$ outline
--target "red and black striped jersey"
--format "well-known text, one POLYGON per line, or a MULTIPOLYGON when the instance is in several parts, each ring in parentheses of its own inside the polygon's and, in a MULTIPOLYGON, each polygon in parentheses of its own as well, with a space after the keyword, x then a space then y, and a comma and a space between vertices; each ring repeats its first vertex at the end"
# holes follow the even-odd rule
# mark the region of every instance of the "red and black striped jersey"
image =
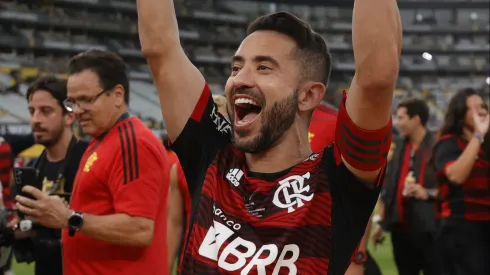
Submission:
POLYGON ((476 159, 472 169, 466 181, 461 184, 455 184, 450 182, 445 174, 445 169, 459 158, 467 146, 467 142, 457 136, 451 135, 446 135, 441 138, 436 145, 435 150, 435 163, 438 174, 438 181, 440 185, 440 214, 442 218, 452 218, 476 221, 490 221, 490 162, 485 158, 483 150, 481 149, 476 159))
POLYGON ((10 145, 5 141, 3 137, 0 137, 0 182, 4 188, 9 186, 9 184, 10 174, 13 167, 13 157, 10 145))
POLYGON ((177 139, 173 142, 172 147, 178 156, 186 177, 193 204, 190 231, 185 241, 179 269, 180 274, 344 274, 352 255, 364 233, 369 218, 379 196, 379 187, 369 188, 358 180, 336 157, 332 144, 319 153, 315 153, 291 168, 278 173, 256 173, 247 168, 244 153, 234 148, 230 140, 232 132, 231 126, 219 112, 212 99, 209 87, 206 85, 191 117, 177 139))

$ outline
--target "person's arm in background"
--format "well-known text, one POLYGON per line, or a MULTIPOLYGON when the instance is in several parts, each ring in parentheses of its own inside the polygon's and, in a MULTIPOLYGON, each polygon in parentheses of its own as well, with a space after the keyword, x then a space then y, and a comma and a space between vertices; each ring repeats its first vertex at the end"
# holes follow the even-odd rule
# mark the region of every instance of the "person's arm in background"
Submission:
POLYGON ((177 163, 172 165, 170 172, 170 187, 168 203, 167 230, 168 259, 169 267, 170 268, 169 273, 173 272, 172 271, 182 239, 183 235, 185 214, 184 207, 183 193, 181 192, 179 184, 178 179, 177 163))
MULTIPOLYGON (((356 252, 360 252, 365 253, 366 261, 367 259, 367 253, 369 238, 371 233, 372 223, 370 218, 365 233, 359 244, 359 246, 356 252)), ((364 273, 364 264, 358 264, 353 261, 352 261, 350 265, 345 274, 346 275, 363 275, 364 273)))
MULTIPOLYGON (((114 159, 123 160, 115 162, 111 171, 106 171, 110 174, 107 186, 112 194, 115 214, 102 216, 98 215, 84 214, 84 221, 79 233, 95 239, 114 244, 142 247, 148 246, 153 242, 154 224, 160 207, 167 207, 169 184, 169 165, 167 156, 162 154, 156 146, 163 146, 159 144, 150 144, 146 141, 134 137, 138 152, 129 163, 137 163, 139 167, 137 176, 127 183, 124 179, 125 169, 134 169, 126 166, 126 162, 121 154, 114 159)), ((122 142, 121 146, 126 146, 122 142)))
POLYGON ((456 184, 461 184, 465 182, 469 175, 477 158, 481 143, 477 138, 472 138, 464 150, 461 150, 456 141, 455 138, 447 138, 442 140, 436 145, 435 156, 435 165, 438 172, 442 171, 449 181, 456 184))
POLYGON ((384 230, 381 224, 385 217, 385 209, 384 204, 381 195, 378 200, 377 206, 375 211, 376 213, 372 218, 370 221, 370 225, 372 221, 373 222, 375 223, 373 232, 372 236, 374 247, 376 249, 377 245, 382 244, 384 238, 383 233, 384 235, 384 230))

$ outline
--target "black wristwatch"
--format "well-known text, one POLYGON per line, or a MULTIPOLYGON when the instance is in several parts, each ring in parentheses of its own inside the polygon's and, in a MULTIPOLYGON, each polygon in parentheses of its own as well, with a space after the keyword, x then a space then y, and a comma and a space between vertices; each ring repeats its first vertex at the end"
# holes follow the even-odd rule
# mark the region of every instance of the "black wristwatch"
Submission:
POLYGON ((82 227, 83 223, 83 213, 73 211, 68 220, 68 234, 70 237, 74 236, 77 231, 82 227))
POLYGON ((355 264, 359 265, 363 265, 367 260, 367 253, 361 250, 358 250, 355 255, 354 259, 353 260, 355 264))

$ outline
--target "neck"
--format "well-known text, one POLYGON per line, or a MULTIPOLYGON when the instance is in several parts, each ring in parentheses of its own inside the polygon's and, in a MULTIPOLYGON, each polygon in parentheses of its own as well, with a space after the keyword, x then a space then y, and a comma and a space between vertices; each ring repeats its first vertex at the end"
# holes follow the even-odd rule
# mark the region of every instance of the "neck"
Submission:
POLYGON ((422 142, 427 132, 428 131, 424 128, 426 127, 421 127, 412 134, 409 136, 410 141, 415 148, 418 148, 422 142))
POLYGON ((123 108, 118 109, 110 115, 111 117, 108 124, 107 128, 103 131, 105 132, 96 133, 98 134, 93 136, 97 139, 102 138, 103 138, 107 132, 109 132, 114 126, 118 121, 123 114, 127 112, 127 108, 125 107, 121 107, 123 108))
POLYGON ((59 141, 53 145, 46 148, 46 156, 47 160, 51 162, 55 162, 63 160, 66 156, 67 151, 71 141, 73 135, 70 129, 65 129, 59 141))
POLYGON ((111 120, 110 128, 109 129, 113 127, 118 121, 123 114, 128 112, 126 107, 123 107, 115 111, 114 114, 111 120))
POLYGON ((295 127, 294 124, 283 136, 282 138, 278 140, 277 145, 264 152, 252 154, 249 153, 245 153, 247 165, 250 171, 262 173, 273 173, 282 171, 291 167, 306 159, 312 152, 308 140, 308 131, 304 129, 300 129, 300 125, 295 127))

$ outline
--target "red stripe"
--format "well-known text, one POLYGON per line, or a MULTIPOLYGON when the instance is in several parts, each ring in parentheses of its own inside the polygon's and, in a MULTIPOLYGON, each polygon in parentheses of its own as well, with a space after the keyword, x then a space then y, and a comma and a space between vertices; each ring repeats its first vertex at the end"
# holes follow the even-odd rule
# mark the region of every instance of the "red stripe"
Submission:
POLYGON ((191 116, 191 118, 197 122, 200 122, 204 113, 211 96, 211 91, 208 84, 206 82, 202 92, 202 93, 197 103, 191 116))
POLYGON ((426 161, 428 153, 427 149, 425 149, 423 153, 422 160, 421 164, 422 164, 419 174, 417 178, 419 179, 418 181, 421 186, 424 186, 425 175, 425 171, 427 164, 426 166, 426 161))

